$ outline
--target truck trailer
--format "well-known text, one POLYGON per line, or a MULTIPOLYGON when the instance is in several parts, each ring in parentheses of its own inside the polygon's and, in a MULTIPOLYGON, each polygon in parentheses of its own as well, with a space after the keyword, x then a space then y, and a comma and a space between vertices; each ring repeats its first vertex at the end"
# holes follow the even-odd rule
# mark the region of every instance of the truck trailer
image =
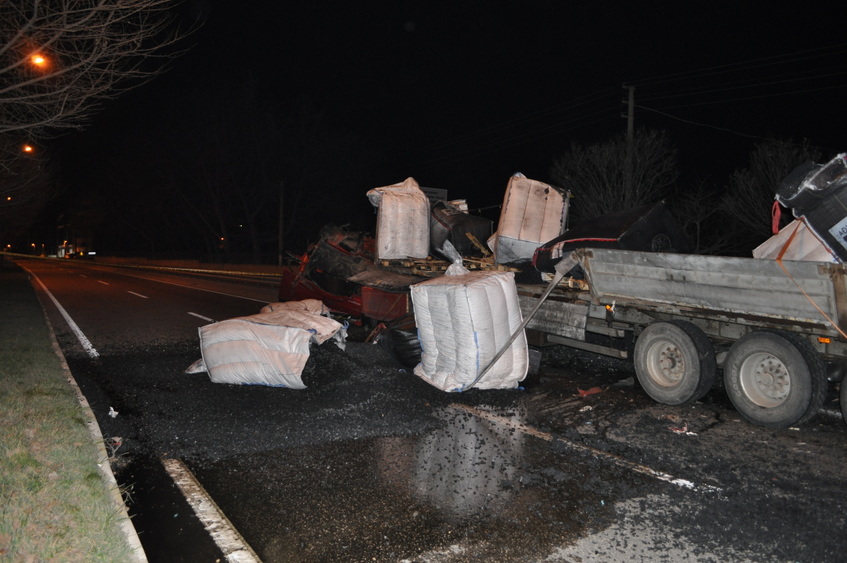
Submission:
POLYGON ((543 285, 518 285, 522 310, 530 343, 539 346, 558 344, 633 361, 638 381, 649 396, 662 404, 679 405, 701 400, 713 387, 718 370, 722 368, 725 390, 734 406, 743 417, 753 423, 779 429, 803 422, 819 412, 830 382, 842 379, 847 359, 847 271, 843 264, 807 261, 792 261, 592 248, 574 250, 557 266, 580 275, 563 277, 543 300, 543 285))

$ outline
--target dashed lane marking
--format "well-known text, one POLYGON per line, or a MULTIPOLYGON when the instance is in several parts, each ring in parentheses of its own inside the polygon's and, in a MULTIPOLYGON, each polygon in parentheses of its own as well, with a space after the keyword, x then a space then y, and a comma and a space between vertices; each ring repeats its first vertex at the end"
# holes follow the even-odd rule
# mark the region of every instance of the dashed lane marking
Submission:
POLYGON ((133 291, 128 291, 129 294, 131 294, 140 298, 146 299, 150 298, 148 296, 137 293, 133 291))
POLYGON ((197 516, 225 556, 227 561, 235 563, 261 563, 260 559, 208 494, 193 474, 182 461, 175 459, 162 458, 162 462, 166 470, 180 489, 197 516))

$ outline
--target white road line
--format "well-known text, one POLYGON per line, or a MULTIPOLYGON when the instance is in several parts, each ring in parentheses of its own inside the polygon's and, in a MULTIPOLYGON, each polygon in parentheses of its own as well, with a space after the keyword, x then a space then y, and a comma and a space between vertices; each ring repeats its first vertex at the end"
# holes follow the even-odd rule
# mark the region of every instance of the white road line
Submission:
POLYGON ((128 291, 128 293, 129 293, 143 299, 148 299, 149 297, 132 291, 128 291))
POLYGON ((506 417, 492 414, 470 406, 459 404, 451 404, 453 408, 464 410, 476 416, 542 439, 563 444, 570 448, 585 452, 597 457, 603 458, 618 466, 664 481, 682 488, 712 493, 721 492, 721 488, 707 485, 698 485, 688 480, 677 478, 670 474, 658 471, 645 465, 636 463, 616 455, 588 446, 576 443, 521 423, 506 417))
POLYGON ((98 283, 105 285, 110 285, 109 283, 101 280, 98 280, 98 283))
POLYGON ((214 322, 214 320, 210 318, 191 312, 186 313, 197 318, 204 320, 208 322, 214 322))
POLYGON ((162 462, 166 470, 180 489, 197 516, 225 556, 227 561, 242 563, 252 562, 261 563, 258 555, 254 552, 205 490, 188 468, 180 460, 163 458, 162 462))
MULTIPOLYGON (((230 293, 212 290, 176 282, 167 281, 147 276, 130 273, 122 272, 122 275, 139 279, 142 279, 155 282, 199 291, 243 299, 260 303, 265 304, 269 302, 267 299, 258 299, 230 293)), ((88 277, 84 274, 78 274, 83 277, 88 277)))
POLYGON ((35 274, 29 270, 27 270, 32 277, 40 286, 46 294, 52 301, 66 321, 71 329, 78 339, 83 347, 92 359, 99 357, 99 354, 78 326, 58 301, 35 274))
POLYGON ((245 296, 202 288, 174 282, 166 281, 154 278, 143 276, 128 274, 123 274, 128 276, 164 284, 171 285, 187 289, 206 292, 229 297, 233 297, 256 302, 260 303, 267 304, 269 300, 263 300, 245 296))

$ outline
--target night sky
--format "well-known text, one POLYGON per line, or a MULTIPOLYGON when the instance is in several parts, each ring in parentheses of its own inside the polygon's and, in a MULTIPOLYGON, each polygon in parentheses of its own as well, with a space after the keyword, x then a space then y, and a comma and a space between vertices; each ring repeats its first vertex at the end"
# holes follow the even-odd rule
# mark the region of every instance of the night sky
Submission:
MULTIPOLYGON (((380 152, 376 166, 350 175, 350 185, 337 185, 332 197, 365 200, 365 190, 415 177, 421 185, 447 189, 451 197, 467 197, 472 207, 499 204, 509 175, 517 171, 545 181, 552 161, 573 143, 588 144, 605 140, 626 130, 624 83, 635 86, 635 127, 666 130, 677 147, 682 183, 706 179, 720 185, 734 168, 743 166, 753 145, 767 138, 808 139, 827 156, 847 150, 844 98, 847 91, 847 42, 843 30, 847 7, 819 9, 809 2, 790 7, 743 2, 580 2, 560 0, 512 2, 428 2, 424 1, 308 2, 188 0, 181 8, 183 19, 203 18, 206 24, 189 40, 195 46, 163 76, 107 105, 87 131, 63 138, 55 147, 63 157, 68 190, 80 190, 92 180, 97 161, 89 156, 102 146, 120 147, 124 138, 144 139, 154 148, 176 115, 196 104, 199 97, 246 80, 256 85, 258 97, 281 114, 304 104, 320 112, 330 124, 380 152)), ((120 158, 132 159, 130 148, 120 158)))

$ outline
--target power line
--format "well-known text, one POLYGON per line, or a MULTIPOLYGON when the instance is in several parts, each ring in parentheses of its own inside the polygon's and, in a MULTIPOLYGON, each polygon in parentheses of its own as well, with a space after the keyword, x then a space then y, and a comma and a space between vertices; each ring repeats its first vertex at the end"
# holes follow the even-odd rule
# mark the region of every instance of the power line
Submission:
MULTIPOLYGON (((634 107, 647 111, 661 115, 671 119, 699 127, 702 127, 732 134, 741 137, 764 141, 780 141, 777 139, 744 133, 731 129, 685 119, 656 109, 643 106, 636 104, 634 107)), ((812 145, 824 151, 834 152, 838 152, 838 150, 828 147, 812 145)))
POLYGON ((793 95, 810 93, 845 88, 847 88, 847 83, 836 85, 788 91, 769 93, 765 93, 747 96, 708 101, 696 102, 666 106, 666 109, 674 109, 688 107, 693 107, 735 102, 770 98, 793 95))
MULTIPOLYGON (((433 144, 400 152, 396 157, 441 153, 441 155, 426 161, 429 166, 445 165, 488 154, 532 140, 547 138, 575 129, 617 118, 619 86, 606 88, 462 134, 446 137, 433 144), (615 103, 606 100, 613 94, 615 103), (566 112, 579 114, 565 117, 566 112)), ((841 55, 847 53, 847 42, 834 45, 751 59, 744 61, 661 75, 651 78, 626 82, 642 89, 689 79, 718 77, 815 60, 841 55)), ((714 95, 724 92, 733 92, 846 76, 847 72, 840 66, 830 66, 802 72, 783 73, 760 78, 747 77, 743 80, 710 87, 689 87, 655 95, 641 96, 639 101, 666 101, 685 97, 714 95)), ((705 101, 680 103, 663 107, 667 109, 713 105, 847 88, 847 84, 834 84, 785 91, 761 93, 705 101)), ((748 138, 763 140, 767 138, 677 117, 660 110, 639 104, 634 107, 693 125, 713 129, 748 138)))
POLYGON ((641 80, 630 80, 626 82, 638 87, 649 86, 695 77, 703 77, 734 73, 754 69, 783 64, 794 63, 847 53, 847 43, 840 43, 834 45, 792 52, 774 56, 751 59, 744 61, 667 74, 641 80))
MULTIPOLYGON (((712 94, 747 89, 780 85, 842 76, 847 76, 847 70, 842 67, 835 72, 810 74, 788 79, 777 79, 775 78, 756 82, 750 81, 736 85, 728 85, 720 87, 684 90, 661 95, 654 95, 640 98, 643 100, 653 101, 700 95, 712 94)), ((825 86, 820 89, 825 89, 830 88, 825 86)))
POLYGON ((662 111, 636 104, 636 108, 654 113, 682 122, 692 125, 708 128, 725 132, 731 133, 738 136, 762 140, 776 140, 753 135, 742 133, 731 129, 698 122, 678 117, 662 111))

